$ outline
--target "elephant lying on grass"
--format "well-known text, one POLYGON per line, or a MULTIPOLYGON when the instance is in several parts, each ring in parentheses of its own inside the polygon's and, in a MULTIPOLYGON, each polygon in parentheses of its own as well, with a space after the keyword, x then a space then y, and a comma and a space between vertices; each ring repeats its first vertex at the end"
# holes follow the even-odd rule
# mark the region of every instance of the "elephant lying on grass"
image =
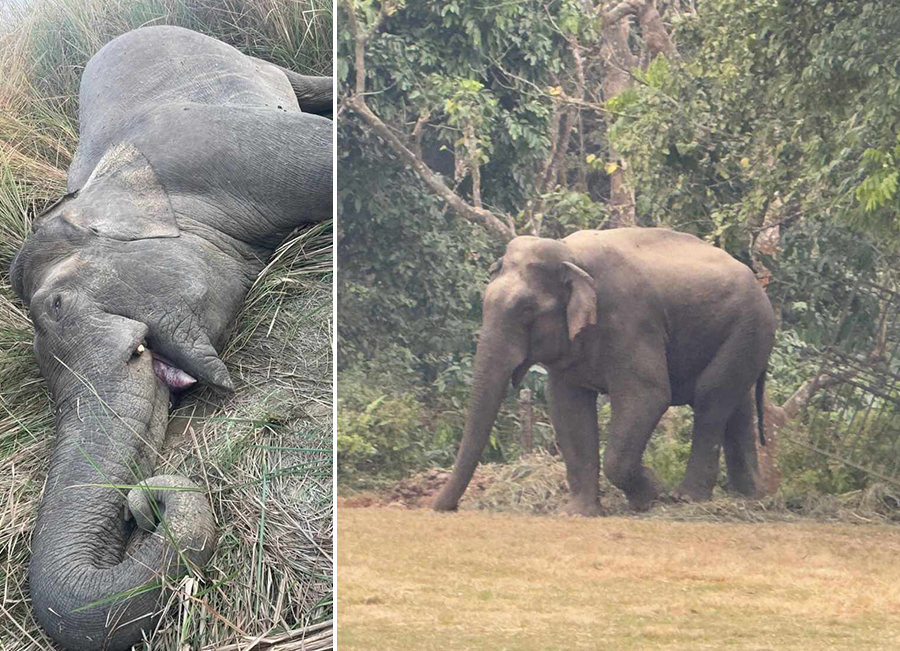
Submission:
POLYGON ((515 387, 534 363, 548 368, 551 418, 566 466, 573 512, 588 515, 599 514, 599 450, 596 400, 599 393, 610 396, 612 415, 603 467, 609 480, 624 491, 633 509, 646 510, 661 491, 653 472, 642 464, 643 453, 657 422, 670 405, 692 405, 694 412, 693 442, 684 478, 676 494, 697 501, 709 500, 719 469, 720 448, 724 449, 731 488, 749 497, 758 493, 759 474, 754 429, 754 404, 762 438, 762 400, 767 362, 774 340, 775 320, 771 305, 750 269, 720 250, 692 236, 663 229, 628 228, 605 231, 580 231, 560 241, 522 236, 510 241, 504 256, 491 270, 492 279, 484 295, 483 326, 475 361, 475 379, 463 437, 451 478, 434 501, 435 510, 454 510, 478 463, 510 380, 515 387))
POLYGON ((12 287, 28 306, 35 330, 34 351, 55 401, 57 438, 33 537, 29 584, 36 616, 48 634, 69 650, 126 649, 154 630, 164 582, 208 562, 216 543, 215 520, 204 492, 184 477, 152 475, 163 440, 172 394, 201 381, 228 392, 233 384, 218 353, 248 290, 277 245, 299 225, 332 217, 332 122, 311 112, 331 112, 332 79, 301 76, 245 55, 214 39, 177 27, 150 27, 132 31, 108 43, 87 63, 80 89, 80 143, 68 173, 68 193, 35 221, 33 230, 12 264, 12 287))

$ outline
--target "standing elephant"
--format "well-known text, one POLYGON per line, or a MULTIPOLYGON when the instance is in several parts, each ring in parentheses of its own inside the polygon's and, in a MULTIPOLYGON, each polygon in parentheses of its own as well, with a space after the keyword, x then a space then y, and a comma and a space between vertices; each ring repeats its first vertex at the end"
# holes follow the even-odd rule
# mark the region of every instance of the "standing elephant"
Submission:
POLYGON ((690 235, 662 229, 628 228, 604 231, 582 231, 560 240, 518 236, 510 242, 503 258, 493 266, 484 299, 482 332, 477 348, 474 385, 463 437, 452 475, 433 503, 435 510, 454 510, 478 463, 510 379, 515 387, 533 363, 548 368, 551 418, 566 466, 573 512, 589 516, 599 514, 599 454, 596 398, 600 392, 610 396, 612 417, 602 469, 611 482, 624 491, 633 509, 646 510, 661 491, 653 472, 642 464, 643 453, 657 422, 670 405, 692 405, 694 412, 693 440, 686 472, 676 493, 695 501, 709 500, 717 476, 720 450, 723 445, 731 488, 749 497, 758 493, 759 475, 754 430, 754 386, 760 434, 762 438, 762 399, 768 357, 774 342, 775 320, 771 305, 750 269, 722 251, 690 235))
POLYGON ((277 245, 299 225, 332 217, 332 122, 311 112, 331 112, 332 79, 301 76, 243 54, 222 42, 185 29, 159 26, 134 30, 106 44, 86 65, 80 89, 80 141, 67 178, 68 193, 39 218, 11 267, 13 289, 28 306, 35 330, 34 353, 55 401, 57 438, 33 535, 29 585, 36 616, 48 634, 69 650, 128 649, 155 628, 165 577, 176 578, 190 566, 203 566, 213 554, 216 538, 213 514, 204 492, 183 477, 152 475, 164 437, 171 395, 199 381, 227 391, 233 386, 218 352, 249 288, 277 245))

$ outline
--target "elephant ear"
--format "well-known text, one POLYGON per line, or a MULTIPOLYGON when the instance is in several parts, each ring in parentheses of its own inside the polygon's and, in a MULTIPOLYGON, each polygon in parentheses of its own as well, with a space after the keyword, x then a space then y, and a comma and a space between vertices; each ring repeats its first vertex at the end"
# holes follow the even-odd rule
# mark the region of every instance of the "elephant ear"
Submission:
POLYGON ((168 197, 149 161, 134 145, 123 143, 115 146, 105 153, 82 188, 66 197, 71 197, 60 207, 59 215, 69 222, 107 238, 126 241, 154 238, 170 238, 179 236, 180 232, 168 197))
POLYGON ((574 340, 577 334, 586 327, 597 324, 597 298, 594 280, 584 270, 569 262, 563 262, 564 281, 570 290, 567 308, 567 317, 570 340, 574 340))

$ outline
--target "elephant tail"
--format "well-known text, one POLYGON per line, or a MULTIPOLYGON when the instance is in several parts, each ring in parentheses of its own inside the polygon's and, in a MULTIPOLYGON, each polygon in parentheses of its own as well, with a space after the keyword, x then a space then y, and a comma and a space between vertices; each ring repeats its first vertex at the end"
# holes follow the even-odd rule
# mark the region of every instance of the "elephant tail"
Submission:
POLYGON ((755 393, 758 422, 760 446, 766 446, 766 441, 764 430, 764 396, 766 377, 768 369, 768 365, 766 365, 756 382, 756 388, 755 393))

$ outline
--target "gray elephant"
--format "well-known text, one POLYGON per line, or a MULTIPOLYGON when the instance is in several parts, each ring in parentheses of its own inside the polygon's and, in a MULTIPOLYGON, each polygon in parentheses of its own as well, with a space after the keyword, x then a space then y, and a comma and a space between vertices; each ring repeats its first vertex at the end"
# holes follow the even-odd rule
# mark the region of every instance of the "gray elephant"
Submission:
POLYGON ((589 516, 600 513, 597 394, 609 394, 612 416, 602 468, 611 482, 624 491, 633 509, 646 510, 661 491, 656 477, 642 462, 643 453, 657 422, 670 405, 692 405, 694 412, 693 440, 686 471, 676 494, 697 501, 709 500, 717 476, 720 452, 723 446, 731 488, 749 497, 758 493, 759 476, 754 429, 754 401, 762 435, 762 400, 767 362, 774 340, 775 320, 771 305, 750 269, 722 251, 690 235, 663 229, 628 228, 604 231, 582 231, 560 240, 518 236, 510 242, 502 259, 494 265, 484 299, 483 326, 476 353, 474 384, 463 437, 452 474, 432 505, 437 510, 455 510, 478 462, 510 380, 515 387, 533 363, 548 369, 551 418, 566 466, 573 512, 589 516))
POLYGON ((159 26, 128 32, 105 45, 86 65, 80 89, 80 142, 67 176, 68 193, 39 218, 11 267, 13 289, 28 306, 35 330, 34 351, 55 402, 57 439, 33 536, 29 584, 36 617, 49 635, 69 650, 126 649, 154 630, 164 577, 177 578, 190 566, 204 566, 217 543, 213 515, 204 492, 183 477, 151 476, 163 441, 172 394, 200 381, 227 391, 233 386, 218 352, 249 288, 277 245, 299 225, 332 217, 332 121, 309 112, 331 112, 332 79, 302 76, 245 55, 222 42, 185 29, 159 26))

